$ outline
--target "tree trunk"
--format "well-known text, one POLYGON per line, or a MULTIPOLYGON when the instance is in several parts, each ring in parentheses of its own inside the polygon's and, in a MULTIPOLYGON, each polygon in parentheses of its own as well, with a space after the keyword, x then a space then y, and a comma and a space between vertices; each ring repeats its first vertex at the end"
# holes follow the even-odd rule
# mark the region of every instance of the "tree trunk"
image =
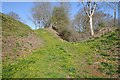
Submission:
POLYGON ((90 26, 91 34, 93 37, 94 34, 93 25, 92 22, 93 24, 92 20, 92 16, 90 16, 90 26))
POLYGON ((37 25, 35 23, 35 29, 37 29, 37 25))
POLYGON ((116 26, 116 9, 114 7, 114 26, 116 26))
POLYGON ((39 28, 39 30, 41 26, 40 25, 40 21, 38 22, 39 28))

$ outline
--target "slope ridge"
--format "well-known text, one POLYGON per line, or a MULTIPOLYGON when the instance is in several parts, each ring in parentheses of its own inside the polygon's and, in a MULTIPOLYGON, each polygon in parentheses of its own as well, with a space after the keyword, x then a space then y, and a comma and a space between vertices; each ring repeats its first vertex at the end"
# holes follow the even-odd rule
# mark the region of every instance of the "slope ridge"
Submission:
POLYGON ((40 37, 39 39, 36 34, 32 31, 28 25, 21 23, 23 22, 18 21, 7 15, 0 13, 0 18, 2 18, 2 52, 3 60, 7 59, 8 58, 14 59, 18 56, 23 54, 21 53, 29 53, 33 50, 40 47, 40 45, 41 47, 43 42, 40 37))

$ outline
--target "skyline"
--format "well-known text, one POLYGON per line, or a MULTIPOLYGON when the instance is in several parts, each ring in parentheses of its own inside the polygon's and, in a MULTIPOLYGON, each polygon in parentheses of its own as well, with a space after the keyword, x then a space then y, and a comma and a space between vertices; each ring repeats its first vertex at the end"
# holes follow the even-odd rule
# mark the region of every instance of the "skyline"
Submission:
MULTIPOLYGON (((82 2, 83 0, 1 0, 3 2, 82 2)), ((119 2, 119 0, 93 0, 91 1, 100 2, 119 2)), ((85 0, 83 1, 85 2, 89 0, 85 0)))
MULTIPOLYGON (((23 23, 27 24, 29 26, 33 29, 35 28, 33 22, 32 24, 32 20, 31 22, 29 18, 30 16, 30 10, 33 6, 33 2, 2 2, 2 13, 6 14, 12 11, 17 13, 18 15, 19 13, 20 18, 21 18, 23 23)), ((70 15, 71 13, 70 18, 71 19, 75 18, 74 17, 77 13, 82 7, 82 6, 81 4, 78 8, 77 2, 71 2, 70 5, 71 3, 70 15)), ((51 2, 51 4, 53 7, 59 4, 58 2, 51 2)), ((112 10, 108 10, 110 9, 106 10, 105 12, 110 14, 110 15, 114 14, 112 12, 112 10)), ((117 12, 117 16, 116 16, 118 19, 118 9, 117 12)))

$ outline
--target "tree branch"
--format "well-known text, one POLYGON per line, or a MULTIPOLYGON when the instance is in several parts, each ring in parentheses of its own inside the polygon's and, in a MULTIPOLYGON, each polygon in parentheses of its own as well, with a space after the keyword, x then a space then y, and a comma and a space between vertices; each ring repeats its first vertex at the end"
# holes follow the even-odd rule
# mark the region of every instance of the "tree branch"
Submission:
POLYGON ((89 18, 90 16, 90 15, 84 6, 84 9, 86 13, 88 16, 89 18))
POLYGON ((92 12, 90 16, 93 16, 94 13, 96 8, 96 3, 94 1, 94 4, 92 12))

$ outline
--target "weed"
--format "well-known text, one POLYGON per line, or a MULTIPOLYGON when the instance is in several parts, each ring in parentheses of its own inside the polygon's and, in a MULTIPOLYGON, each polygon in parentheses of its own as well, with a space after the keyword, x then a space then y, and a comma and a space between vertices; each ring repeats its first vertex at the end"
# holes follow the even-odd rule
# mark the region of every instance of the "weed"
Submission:
POLYGON ((74 67, 70 67, 69 70, 70 72, 75 73, 76 71, 74 67))
POLYGON ((17 49, 15 47, 13 50, 14 53, 17 53, 17 49))
POLYGON ((16 42, 16 48, 19 47, 21 47, 19 42, 16 42))
POLYGON ((90 65, 94 64, 93 63, 93 61, 92 57, 88 57, 87 59, 87 63, 90 65))

